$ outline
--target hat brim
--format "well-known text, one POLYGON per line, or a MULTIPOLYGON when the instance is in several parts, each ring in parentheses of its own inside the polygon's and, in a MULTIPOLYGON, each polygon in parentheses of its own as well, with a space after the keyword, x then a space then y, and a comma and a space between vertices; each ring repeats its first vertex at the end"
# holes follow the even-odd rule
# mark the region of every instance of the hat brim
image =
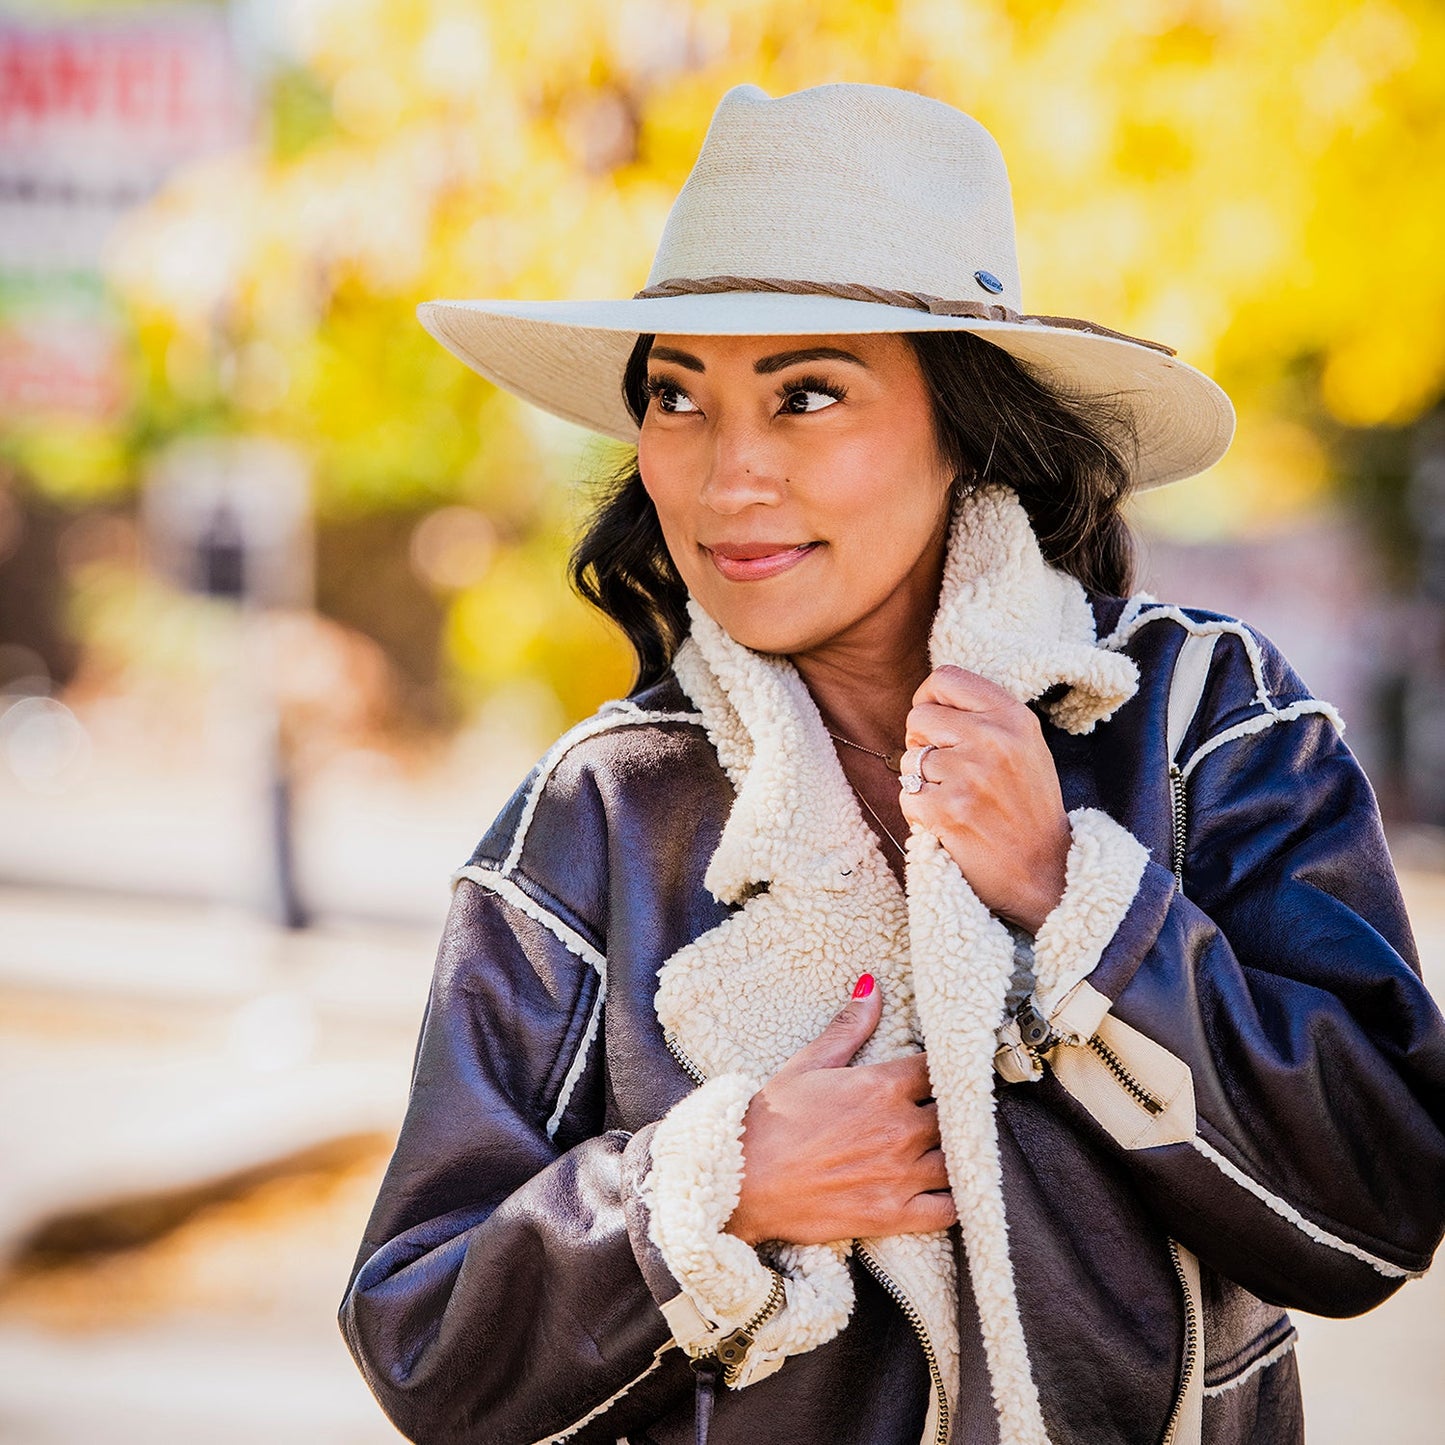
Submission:
POLYGON ((1219 461, 1232 439, 1236 417, 1230 399, 1212 379, 1172 355, 1123 339, 1033 322, 1013 322, 935 315, 910 308, 825 296, 745 292, 625 300, 551 301, 440 300, 423 303, 417 313, 423 327, 456 357, 495 384, 561 418, 620 441, 636 443, 638 431, 622 399, 620 378, 638 334, 699 335, 835 335, 945 330, 971 330, 1029 365, 1041 379, 1068 394, 1113 397, 1131 418, 1139 442, 1134 485, 1146 489, 1194 475, 1219 461))

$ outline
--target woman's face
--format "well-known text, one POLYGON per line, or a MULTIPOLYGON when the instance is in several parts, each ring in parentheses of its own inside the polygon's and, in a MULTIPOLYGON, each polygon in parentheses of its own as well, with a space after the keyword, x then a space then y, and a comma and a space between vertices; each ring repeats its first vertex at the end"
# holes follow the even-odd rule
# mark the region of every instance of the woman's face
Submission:
POLYGON ((913 626, 936 605, 952 478, 937 448, 928 393, 916 355, 903 336, 685 337, 657 336, 648 363, 649 398, 639 437, 639 468, 675 565, 694 598, 737 641, 760 652, 806 653, 891 616, 896 626, 913 626))

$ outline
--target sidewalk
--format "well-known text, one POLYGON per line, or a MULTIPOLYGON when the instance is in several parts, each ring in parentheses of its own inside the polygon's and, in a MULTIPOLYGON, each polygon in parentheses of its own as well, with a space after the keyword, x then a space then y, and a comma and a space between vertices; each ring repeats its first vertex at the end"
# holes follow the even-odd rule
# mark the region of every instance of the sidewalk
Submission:
POLYGON ((12 889, 0 891, 0 1146, 0 1259, 42 1220, 74 1210, 203 1187, 342 1140, 391 1139, 398 1127, 439 929, 334 926, 287 935, 232 909, 12 889))
POLYGON ((376 1445, 399 1439, 375 1405, 345 1350, 334 1316, 381 1167, 401 1119, 415 1042, 447 894, 442 880, 435 927, 338 926, 284 935, 236 910, 42 890, 0 889, 0 1250, 15 1249, 44 1221, 85 1210, 91 1228, 125 1228, 159 1200, 180 1198, 192 1216, 167 1241, 0 1290, 0 1445, 257 1445, 376 1445), (331 1159, 354 1181, 340 1192, 322 1187, 331 1159))

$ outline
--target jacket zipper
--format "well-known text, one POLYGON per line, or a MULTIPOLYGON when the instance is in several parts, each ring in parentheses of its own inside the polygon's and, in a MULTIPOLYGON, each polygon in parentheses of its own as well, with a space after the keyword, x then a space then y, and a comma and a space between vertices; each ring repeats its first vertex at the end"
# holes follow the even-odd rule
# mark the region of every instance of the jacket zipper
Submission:
POLYGON ((699 1087, 707 1081, 706 1076, 696 1063, 686 1054, 669 1031, 664 1030, 664 1040, 667 1048, 684 1070, 699 1087))
MULTIPOLYGON (((924 1353, 938 1404, 937 1422, 934 1437, 934 1445, 947 1445, 950 1416, 949 1402, 937 1357, 921 1316, 903 1291, 868 1251, 855 1243, 856 1252, 870 1273, 895 1302, 917 1335, 924 1353)), ((698 1086, 706 1082, 706 1077, 702 1070, 685 1052, 670 1032, 664 1030, 664 1040, 669 1051, 698 1086)))
POLYGON ((895 1302, 917 1335, 926 1359, 938 1406, 933 1445, 947 1445, 950 1423, 950 1407, 940 1367, 925 1325, 919 1313, 903 1291, 883 1269, 876 1259, 860 1244, 855 1241, 856 1253, 870 1273, 895 1302))
POLYGON ((1185 1321, 1185 1335, 1179 1388, 1162 1439, 1162 1445, 1174 1445, 1174 1436, 1182 1410, 1198 1364, 1199 1334, 1196 1306, 1176 1243, 1170 1239, 1167 1247, 1184 1303, 1185 1321))
POLYGON ((1164 1111, 1164 1103, 1137 1080, 1114 1051, 1096 1034, 1085 1041, 1086 1046, 1102 1061, 1119 1084, 1137 1104, 1153 1117, 1164 1111))
POLYGON ((1133 1075, 1120 1057, 1097 1033, 1077 1043, 1060 1035, 1030 1000, 1025 1002, 1014 1014, 1023 1046, 1041 1063, 1056 1046, 1086 1046, 1103 1063, 1115 1080, 1138 1105, 1151 1115, 1163 1113, 1165 1104, 1133 1075))
MULTIPOLYGON (((1196 1306, 1176 1244, 1170 1239, 1168 1246, 1170 1259, 1184 1303, 1185 1333, 1179 1386, 1162 1439, 1162 1445, 1174 1445, 1174 1436, 1198 1365, 1199 1331, 1196 1306)), ((1172 870, 1182 891, 1187 831, 1187 781, 1177 762, 1171 761, 1169 772, 1172 823, 1172 870)), ((1160 1112, 1155 1107, 1150 1113, 1160 1112)))
POLYGON ((735 1385, 748 1353, 755 1341, 756 1332, 775 1315, 784 1304, 786 1299, 784 1275, 773 1268, 773 1283, 767 1300, 745 1324, 724 1336, 708 1357, 721 1368, 725 1382, 730 1386, 735 1385))
POLYGON ((1187 780, 1177 763, 1171 762, 1169 773, 1171 795, 1172 831, 1172 870, 1182 888, 1186 837, 1187 815, 1187 780))

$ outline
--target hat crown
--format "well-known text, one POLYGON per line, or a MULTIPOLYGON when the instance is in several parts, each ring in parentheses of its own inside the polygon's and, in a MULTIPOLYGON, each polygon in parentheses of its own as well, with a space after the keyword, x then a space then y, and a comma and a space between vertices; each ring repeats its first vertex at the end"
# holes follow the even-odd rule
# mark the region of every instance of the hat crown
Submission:
POLYGON ((881 86, 843 83, 818 86, 773 99, 753 84, 733 87, 718 104, 696 163, 671 209, 647 283, 722 275, 862 284, 955 299, 972 299, 1022 309, 1010 184, 1001 151, 991 134, 972 117, 931 97, 881 86), (978 281, 977 271, 1001 284, 1001 291, 978 281))

